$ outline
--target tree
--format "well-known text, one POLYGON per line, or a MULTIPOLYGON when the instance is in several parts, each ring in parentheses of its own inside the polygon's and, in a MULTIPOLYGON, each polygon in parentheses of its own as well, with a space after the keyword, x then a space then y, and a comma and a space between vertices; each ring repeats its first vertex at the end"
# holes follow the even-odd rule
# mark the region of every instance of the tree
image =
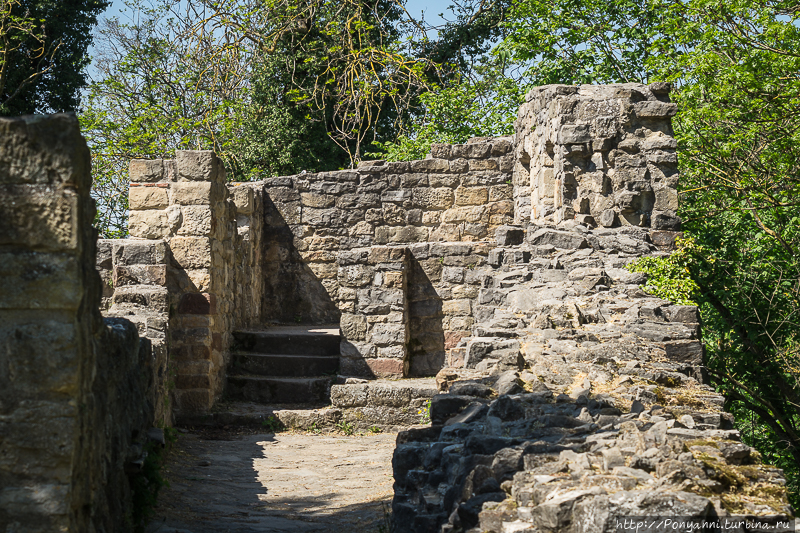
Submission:
POLYGON ((158 1, 145 6, 130 4, 133 13, 129 22, 112 19, 105 21, 99 31, 98 56, 95 64, 98 77, 89 86, 87 107, 81 115, 82 128, 93 153, 94 195, 98 202, 98 227, 103 236, 116 237, 125 235, 128 185, 127 167, 129 160, 137 158, 171 158, 176 149, 211 149, 218 153, 233 176, 241 175, 244 162, 236 150, 236 142, 241 133, 241 112, 249 97, 249 76, 252 53, 245 34, 233 24, 223 24, 227 20, 220 13, 233 14, 239 22, 253 15, 246 5, 229 3, 214 11, 188 2, 182 5, 158 1))
POLYGON ((681 53, 674 62, 658 61, 657 68, 682 87, 675 97, 682 110, 675 123, 681 150, 684 226, 697 242, 689 268, 704 304, 705 331, 710 369, 733 410, 751 422, 741 426, 746 437, 768 457, 785 468, 790 479, 794 500, 798 499, 800 452, 800 328, 800 113, 800 29, 798 23, 800 8, 795 1, 719 1, 672 3, 669 30, 681 53))
POLYGON ((91 32, 97 21, 97 17, 108 5, 108 0, 0 0, 0 115, 12 115, 77 110, 79 105, 79 92, 86 83, 85 67, 89 64, 87 49, 92 39, 91 32))

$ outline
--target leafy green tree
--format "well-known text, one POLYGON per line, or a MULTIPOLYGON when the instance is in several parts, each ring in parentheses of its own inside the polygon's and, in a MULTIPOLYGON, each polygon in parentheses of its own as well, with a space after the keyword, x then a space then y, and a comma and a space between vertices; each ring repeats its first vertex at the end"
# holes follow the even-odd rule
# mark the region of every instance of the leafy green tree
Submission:
POLYGON ((796 503, 798 498, 798 466, 800 462, 800 338, 800 145, 800 29, 797 22, 800 9, 796 2, 718 0, 669 4, 671 22, 666 28, 681 53, 672 62, 658 58, 653 62, 666 78, 680 85, 675 98, 682 110, 674 122, 681 149, 684 227, 698 245, 690 270, 704 302, 705 333, 711 371, 730 402, 729 407, 751 422, 741 426, 745 436, 769 458, 787 469, 796 503))
MULTIPOLYGON (((82 128, 92 151, 94 195, 98 202, 98 228, 104 237, 117 237, 125 234, 128 184, 127 168, 130 160, 137 158, 171 158, 176 149, 212 149, 220 155, 233 177, 241 175, 244 162, 237 151, 236 142, 242 130, 241 111, 248 101, 249 90, 248 79, 252 52, 245 35, 232 25, 221 24, 218 12, 190 3, 182 5, 159 0, 146 5, 129 4, 133 12, 129 22, 112 19, 105 21, 99 30, 98 55, 94 60, 98 78, 89 85, 87 105, 80 117, 82 128)), ((239 21, 250 15, 244 8, 235 14, 239 21)))
POLYGON ((692 245, 670 259, 638 265, 653 274, 652 291, 676 297, 691 295, 701 306, 709 369, 721 391, 730 399, 728 407, 749 422, 740 426, 747 440, 786 469, 797 503, 800 456, 800 400, 798 332, 800 259, 800 113, 800 34, 797 1, 769 0, 650 0, 640 3, 579 0, 560 2, 554 7, 538 0, 522 0, 510 11, 511 32, 498 52, 526 64, 529 80, 534 83, 582 83, 671 81, 677 87, 672 96, 681 109, 674 122, 682 171, 681 214, 692 245))
POLYGON ((525 87, 513 77, 506 75, 500 62, 492 58, 485 58, 473 70, 470 77, 466 74, 445 88, 437 88, 421 95, 419 108, 411 121, 408 131, 393 141, 377 144, 380 149, 367 155, 394 161, 424 159, 434 143, 464 143, 471 137, 493 137, 513 134, 517 109, 523 101, 525 87))
POLYGON ((73 111, 79 109, 79 92, 86 83, 85 69, 90 61, 86 51, 92 40, 91 31, 97 23, 97 17, 110 3, 106 0, 0 0, 0 115, 15 115, 59 111, 73 111))

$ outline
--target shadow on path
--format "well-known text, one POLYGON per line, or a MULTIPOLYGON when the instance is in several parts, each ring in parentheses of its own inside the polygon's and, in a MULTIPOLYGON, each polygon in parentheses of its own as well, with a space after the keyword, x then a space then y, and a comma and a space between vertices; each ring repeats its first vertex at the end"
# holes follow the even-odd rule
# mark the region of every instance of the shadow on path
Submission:
POLYGON ((171 486, 162 490, 156 514, 147 529, 147 533, 192 533, 341 532, 378 533, 385 521, 385 511, 389 509, 392 496, 391 460, 396 436, 392 434, 361 436, 321 435, 299 433, 217 436, 212 439, 197 433, 180 434, 180 438, 165 463, 165 475, 171 486))

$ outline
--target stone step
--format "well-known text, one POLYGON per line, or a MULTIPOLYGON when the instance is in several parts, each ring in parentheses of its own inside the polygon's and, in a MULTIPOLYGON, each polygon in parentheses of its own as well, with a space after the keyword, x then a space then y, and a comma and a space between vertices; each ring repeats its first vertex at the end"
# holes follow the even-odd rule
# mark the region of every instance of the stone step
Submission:
POLYGON ((326 355, 302 355, 270 354, 240 352, 232 354, 231 372, 240 372, 265 376, 278 377, 294 377, 332 375, 337 373, 339 366, 339 357, 326 355))
POLYGON ((235 351, 265 354, 284 355, 298 355, 339 356, 341 336, 338 325, 325 326, 281 326, 260 330, 253 330, 237 331, 233 333, 234 339, 233 347, 235 351))
POLYGON ((438 392, 435 378, 418 378, 416 379, 386 380, 372 380, 359 383, 338 384, 331 386, 331 401, 333 406, 342 408, 365 407, 381 408, 386 407, 419 410, 438 392))
POLYGON ((226 394, 229 399, 262 403, 295 403, 299 404, 328 402, 330 397, 330 386, 334 379, 334 376, 308 377, 274 377, 238 374, 234 374, 227 377, 227 389, 226 394))
POLYGON ((340 431, 345 428, 362 433, 385 432, 395 432, 415 427, 430 425, 426 404, 416 409, 408 406, 400 407, 360 407, 346 408, 327 406, 319 404, 266 404, 243 401, 225 401, 218 404, 214 412, 184 417, 183 421, 184 425, 213 427, 228 426, 245 426, 262 429, 266 428, 272 432, 276 427, 304 431, 340 431))

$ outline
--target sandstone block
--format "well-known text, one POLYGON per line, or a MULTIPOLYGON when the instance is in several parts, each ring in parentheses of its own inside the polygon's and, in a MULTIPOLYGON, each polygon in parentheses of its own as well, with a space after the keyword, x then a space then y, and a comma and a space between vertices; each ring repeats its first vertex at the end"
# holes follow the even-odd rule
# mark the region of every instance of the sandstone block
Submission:
POLYGON ((175 237, 171 239, 169 244, 173 259, 175 263, 179 268, 188 269, 203 269, 211 267, 211 249, 210 240, 206 237, 196 237, 175 237))
POLYGON ((217 313, 217 307, 216 297, 214 294, 202 293, 188 293, 181 296, 178 306, 178 313, 192 315, 212 315, 217 313))
MULTIPOLYGON (((0 311, 0 338, 4 339, 4 349, 0 351, 0 367, 10 370, 11 374, 5 373, 0 379, 0 387, 7 391, 13 390, 18 394, 25 394, 46 392, 57 395, 78 393, 79 382, 80 356, 77 332, 73 323, 64 321, 65 317, 51 312, 45 320, 29 321, 19 321, 17 311, 0 311)), ((40 418, 18 421, 26 423, 40 418)))
POLYGON ((372 358, 374 359, 366 359, 365 362, 372 374, 377 377, 382 378, 395 378, 404 377, 407 372, 407 368, 408 364, 402 360, 398 359, 372 358))
POLYGON ((308 193, 300 193, 301 203, 303 206, 317 208, 326 208, 333 207, 335 204, 336 197, 328 194, 308 193))
POLYGON ((54 250, 72 250, 78 246, 78 235, 77 230, 79 222, 78 197, 70 189, 55 191, 47 186, 39 185, 2 185, 0 189, 0 213, 4 213, 0 220, 0 244, 14 244, 34 248, 54 250))
POLYGON ((414 205, 426 209, 446 209, 451 208, 454 202, 454 193, 452 189, 444 187, 438 187, 434 188, 416 188, 412 190, 412 201, 414 205))
POLYGON ((491 171, 498 170, 499 167, 497 159, 469 159, 468 162, 468 167, 470 172, 491 171))
POLYGON ((471 316, 471 302, 467 299, 462 299, 460 300, 450 300, 442 303, 442 314, 450 316, 471 316))
POLYGON ((140 182, 147 182, 151 183, 161 181, 164 177, 164 162, 160 159, 150 160, 134 159, 129 162, 129 171, 130 181, 135 183, 140 182))
POLYGON ((495 238, 498 246, 514 246, 522 244, 524 240, 524 230, 521 228, 510 226, 501 226, 495 230, 495 238))
POLYGON ((458 207, 445 211, 442 216, 442 221, 445 223, 453 223, 466 222, 475 223, 486 222, 486 207, 482 206, 468 206, 464 207, 458 207))
POLYGON ((131 211, 129 215, 128 228, 130 236, 146 239, 158 239, 167 237, 171 234, 171 230, 167 214, 164 210, 144 210, 140 211, 131 211))
POLYGON ((344 338, 350 341, 366 341, 367 325, 366 316, 344 313, 341 318, 340 325, 344 338))
POLYGON ((677 113, 677 104, 657 101, 645 101, 634 104, 634 111, 639 118, 667 118, 675 116, 677 113))
POLYGON ((224 181, 224 173, 221 162, 213 151, 179 151, 175 152, 175 160, 177 167, 178 176, 181 180, 196 181, 224 181))
POLYGON ((212 199, 212 182, 178 182, 170 185, 173 203, 184 205, 207 205, 211 203, 212 199))
POLYGON ((181 208, 182 216, 182 223, 178 231, 178 235, 210 236, 213 226, 212 212, 210 206, 204 205, 188 205, 181 208))
POLYGON ((168 192, 166 188, 160 187, 138 186, 136 187, 132 186, 129 190, 129 206, 131 210, 141 210, 162 209, 166 208, 169 204, 168 192))
POLYGON ((559 130, 557 143, 562 144, 571 144, 586 143, 591 140, 590 130, 588 124, 565 124, 559 130))
POLYGON ((400 243, 423 242, 427 241, 429 236, 429 228, 416 226, 404 226, 400 227, 377 227, 375 230, 375 242, 379 244, 392 243, 400 243))
POLYGON ((675 212, 678 208, 678 195, 677 190, 670 188, 666 188, 655 191, 655 202, 654 209, 662 211, 670 210, 675 212))
POLYGON ((134 265, 128 266, 124 265, 120 265, 114 268, 113 279, 113 283, 114 287, 125 285, 153 285, 166 286, 166 265, 134 265))
POLYGON ((167 250, 166 242, 160 240, 150 241, 143 241, 131 239, 124 240, 110 240, 112 247, 113 261, 115 265, 147 265, 166 264, 167 250))
POLYGON ((406 341, 406 328, 405 324, 394 324, 396 323, 382 324, 379 323, 374 325, 370 334, 370 342, 377 346, 404 345, 406 341))
POLYGON ((449 161, 445 159, 426 159, 424 160, 411 161, 410 166, 411 172, 447 173, 449 171, 450 167, 449 161))
POLYGON ((485 187, 477 187, 471 188, 459 187, 455 192, 455 205, 461 206, 480 205, 484 205, 488 200, 488 189, 485 187))
POLYGON ((319 280, 328 279, 335 279, 338 274, 338 266, 334 263, 312 263, 307 266, 312 272, 319 280))

